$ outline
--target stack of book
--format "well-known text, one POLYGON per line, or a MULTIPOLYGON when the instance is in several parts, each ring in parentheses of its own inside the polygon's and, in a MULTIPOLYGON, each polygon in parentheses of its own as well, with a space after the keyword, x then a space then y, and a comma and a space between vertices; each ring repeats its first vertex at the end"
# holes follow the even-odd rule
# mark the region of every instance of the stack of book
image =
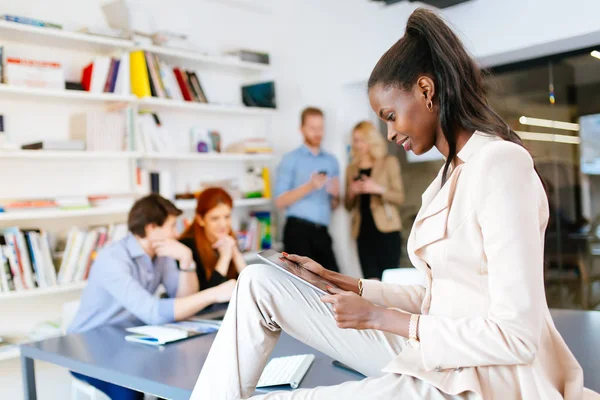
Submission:
POLYGON ((53 89, 65 89, 64 69, 62 64, 56 60, 42 59, 26 49, 22 46, 12 44, 8 45, 0 46, 0 82, 16 86, 25 87, 53 89))
POLYGON ((97 57, 90 63, 84 67, 82 71, 81 84, 84 90, 94 93, 114 93, 122 95, 131 95, 130 72, 130 53, 123 53, 120 58, 103 56, 97 57))
POLYGON ((4 229, 0 235, 0 292, 22 291, 38 288, 43 288, 82 281, 86 280, 91 266, 99 250, 108 244, 124 237, 128 232, 126 223, 113 225, 95 227, 88 230, 73 228, 69 231, 64 252, 60 263, 55 263, 52 254, 52 238, 46 231, 35 229, 21 229, 14 227, 4 229), (56 265, 60 265, 57 273, 56 265))
POLYGON ((127 234, 127 226, 124 224, 116 224, 118 225, 101 226, 85 230, 74 227, 69 231, 65 248, 61 262, 58 275, 58 284, 64 284, 85 281, 89 274, 90 269, 98 251, 108 243, 113 242, 122 238, 127 234))
POLYGON ((244 252, 264 250, 265 249, 270 249, 272 245, 271 220, 271 216, 270 212, 256 212, 251 214, 249 220, 242 224, 242 228, 238 233, 238 239, 240 250, 244 252))
POLYGON ((74 140, 79 140, 85 142, 85 147, 87 151, 134 151, 135 147, 134 132, 133 126, 134 122, 134 112, 133 107, 129 106, 121 110, 85 112, 72 115, 70 119, 70 138, 74 140))
POLYGON ((207 103, 209 102, 196 72, 187 70, 177 67, 173 67, 158 59, 156 55, 152 53, 143 51, 137 51, 130 54, 131 70, 131 89, 133 94, 140 98, 151 97, 207 103))
POLYGON ((0 287, 2 292, 17 291, 42 287, 57 286, 57 279, 56 272, 50 249, 50 241, 46 232, 39 230, 21 230, 17 227, 5 228, 0 235, 0 287))

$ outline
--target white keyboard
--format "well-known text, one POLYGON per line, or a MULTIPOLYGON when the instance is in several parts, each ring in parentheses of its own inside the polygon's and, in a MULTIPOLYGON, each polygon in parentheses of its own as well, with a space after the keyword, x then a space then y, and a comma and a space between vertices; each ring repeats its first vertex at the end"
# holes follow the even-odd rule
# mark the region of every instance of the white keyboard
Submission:
POLYGON ((257 385, 258 388, 263 387, 286 385, 290 385, 294 390, 298 387, 307 371, 316 357, 312 354, 306 354, 304 355, 299 355, 275 358, 269 361, 262 374, 257 385))

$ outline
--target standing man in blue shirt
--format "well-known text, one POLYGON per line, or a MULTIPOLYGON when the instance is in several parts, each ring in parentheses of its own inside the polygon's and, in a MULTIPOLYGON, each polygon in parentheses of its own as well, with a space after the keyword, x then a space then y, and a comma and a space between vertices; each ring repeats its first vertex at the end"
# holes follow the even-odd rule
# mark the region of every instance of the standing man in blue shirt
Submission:
POLYGON ((322 150, 321 145, 324 134, 324 114, 319 108, 307 107, 301 114, 301 129, 304 139, 304 145, 284 156, 278 168, 275 195, 275 203, 278 208, 286 210, 286 222, 284 232, 284 247, 286 252, 306 256, 311 258, 330 270, 338 271, 338 267, 332 247, 332 240, 328 231, 331 213, 339 204, 339 164, 334 156, 322 150))
MULTIPOLYGON (((128 218, 129 234, 124 238, 111 244, 100 251, 90 271, 87 285, 83 292, 80 306, 74 319, 68 329, 70 333, 82 332, 101 326, 140 321, 145 324, 154 325, 167 323, 188 318, 209 305, 229 301, 235 286, 235 280, 230 280, 211 288, 200 291, 191 249, 177 241, 176 221, 182 212, 169 200, 154 194, 138 199, 130 211, 128 218), (160 298, 154 295, 160 283, 164 286, 169 298, 160 298)), ((88 383, 107 394, 112 399, 142 400, 144 395, 136 391, 76 373, 72 373, 75 377, 88 383)))

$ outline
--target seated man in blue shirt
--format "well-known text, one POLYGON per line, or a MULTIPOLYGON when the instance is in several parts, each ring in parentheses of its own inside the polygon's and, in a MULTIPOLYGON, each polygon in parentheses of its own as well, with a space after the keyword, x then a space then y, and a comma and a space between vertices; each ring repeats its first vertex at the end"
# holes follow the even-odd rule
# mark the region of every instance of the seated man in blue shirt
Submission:
MULTIPOLYGON (((100 251, 90 271, 87 285, 82 294, 80 306, 74 319, 68 329, 70 333, 82 332, 104 325, 132 322, 155 325, 188 318, 211 304, 230 301, 236 281, 230 280, 212 288, 200 291, 191 250, 176 240, 177 236, 176 226, 177 218, 182 212, 172 202, 157 195, 150 195, 136 201, 129 213, 128 220, 129 233, 126 237, 106 247, 100 251), (164 286, 169 298, 160 298, 154 295, 160 283, 164 286)), ((78 374, 72 373, 75 377, 85 381, 103 391, 112 399, 143 399, 142 393, 78 374)))
POLYGON ((286 252, 309 257, 331 270, 339 271, 332 247, 332 241, 328 231, 331 211, 339 205, 339 166, 335 157, 321 149, 321 144, 324 134, 324 118, 321 109, 310 107, 303 110, 301 117, 301 131, 304 137, 304 145, 284 156, 278 168, 275 190, 275 203, 278 208, 286 209, 286 222, 284 230, 284 247, 286 252))

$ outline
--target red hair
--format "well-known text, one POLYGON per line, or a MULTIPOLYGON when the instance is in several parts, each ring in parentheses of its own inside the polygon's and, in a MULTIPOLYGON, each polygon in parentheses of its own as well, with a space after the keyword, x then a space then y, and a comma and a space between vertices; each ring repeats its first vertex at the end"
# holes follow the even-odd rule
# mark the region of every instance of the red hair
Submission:
MULTIPOLYGON (((199 224, 196 217, 193 222, 181 235, 182 238, 193 238, 204 268, 207 280, 210 280, 219 258, 217 251, 212 248, 212 244, 206 236, 205 228, 199 224)), ((196 215, 204 218, 207 213, 222 203, 233 209, 233 201, 230 195, 224 190, 215 186, 214 188, 208 188, 201 192, 197 199, 196 215)), ((238 274, 232 258, 226 278, 229 279, 236 279, 238 274)), ((238 242, 234 232, 230 230, 229 234, 238 242)))

